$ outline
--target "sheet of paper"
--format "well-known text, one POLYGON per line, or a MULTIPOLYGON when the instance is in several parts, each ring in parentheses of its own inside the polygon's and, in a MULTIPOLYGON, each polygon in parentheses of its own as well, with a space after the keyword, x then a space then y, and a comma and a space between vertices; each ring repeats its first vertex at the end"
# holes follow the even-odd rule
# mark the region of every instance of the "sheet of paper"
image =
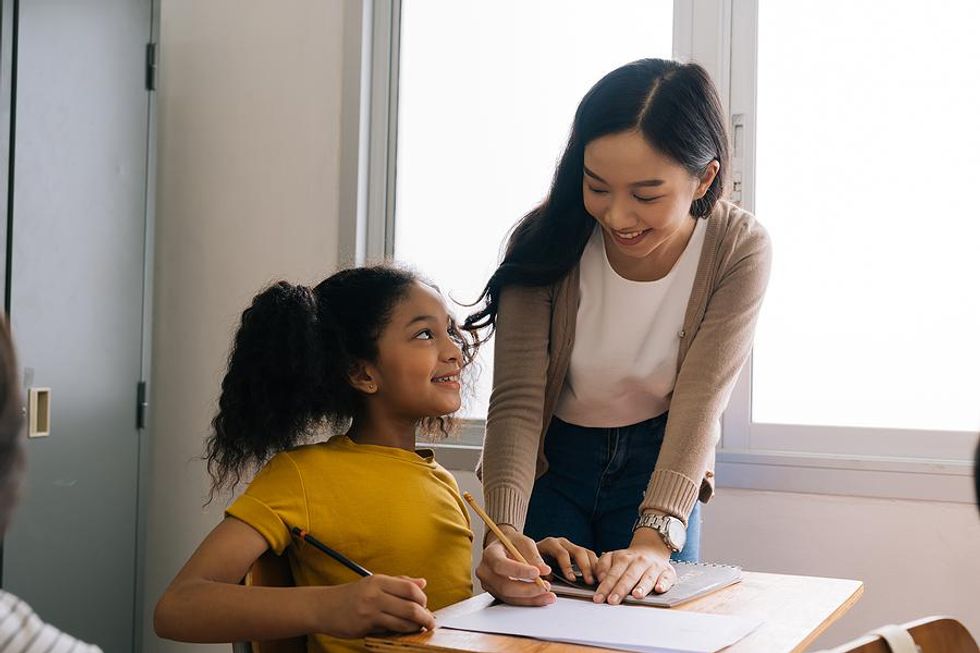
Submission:
POLYGON ((757 619, 662 609, 640 606, 598 604, 577 599, 559 598, 556 603, 545 607, 522 607, 499 604, 461 616, 439 618, 439 626, 460 630, 531 637, 544 640, 569 642, 643 653, 685 652, 696 653, 713 653, 740 640, 762 623, 757 619))

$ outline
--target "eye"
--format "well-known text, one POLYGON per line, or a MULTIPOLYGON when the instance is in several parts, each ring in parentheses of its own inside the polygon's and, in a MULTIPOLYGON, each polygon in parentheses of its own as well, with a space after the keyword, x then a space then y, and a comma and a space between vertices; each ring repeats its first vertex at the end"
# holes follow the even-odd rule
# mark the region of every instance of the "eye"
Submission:
POLYGON ((646 197, 635 195, 634 194, 634 198, 638 201, 642 203, 647 204, 651 203, 665 196, 664 195, 651 197, 646 197))
POLYGON ((609 191, 607 190, 595 188, 590 185, 588 188, 591 192, 595 194, 600 195, 608 194, 609 191))
POLYGON ((426 328, 422 330, 417 334, 416 333, 415 339, 430 340, 434 339, 434 335, 431 329, 426 328))

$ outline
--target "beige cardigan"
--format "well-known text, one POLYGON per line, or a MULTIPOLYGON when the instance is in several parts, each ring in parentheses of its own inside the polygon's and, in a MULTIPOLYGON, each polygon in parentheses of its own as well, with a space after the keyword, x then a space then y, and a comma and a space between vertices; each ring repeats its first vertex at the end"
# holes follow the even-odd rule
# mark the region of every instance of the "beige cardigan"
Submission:
MULTIPOLYGON (((706 501, 713 495, 714 449, 720 435, 720 418, 751 347, 756 320, 768 280, 771 257, 769 235, 753 216, 728 202, 720 201, 709 217, 701 256, 680 334, 677 380, 672 394, 663 446, 639 511, 659 511, 686 520, 697 500, 706 501)), ((496 323, 494 374, 482 457, 476 473, 482 478, 488 514, 499 523, 510 524, 522 532, 533 482, 548 469, 542 446, 567 372, 574 340, 579 299, 579 266, 553 285, 534 287, 510 286, 502 291, 496 323)))

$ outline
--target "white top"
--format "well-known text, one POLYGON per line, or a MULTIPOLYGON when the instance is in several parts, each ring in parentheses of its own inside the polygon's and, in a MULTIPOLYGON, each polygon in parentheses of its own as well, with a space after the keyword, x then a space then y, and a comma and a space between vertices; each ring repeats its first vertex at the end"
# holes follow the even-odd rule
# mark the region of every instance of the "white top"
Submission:
POLYGON ((24 601, 9 593, 0 591, 0 649, 5 653, 102 653, 100 648, 82 642, 43 622, 24 601))
POLYGON ((596 227, 586 246, 580 261, 580 301, 576 321, 575 339, 568 371, 554 414, 563 421, 585 427, 619 427, 634 424, 667 412, 676 379, 679 338, 699 261, 706 231, 706 220, 699 219, 685 249, 669 273, 659 280, 644 282, 631 281, 619 276, 609 264, 600 228, 596 227))

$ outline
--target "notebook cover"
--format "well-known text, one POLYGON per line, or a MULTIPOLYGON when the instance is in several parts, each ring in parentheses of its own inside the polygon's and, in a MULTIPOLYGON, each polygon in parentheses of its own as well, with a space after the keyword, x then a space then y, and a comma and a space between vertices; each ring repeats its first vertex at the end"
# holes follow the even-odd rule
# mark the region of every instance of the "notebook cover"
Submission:
MULTIPOLYGON (((703 563, 671 562, 677 573, 677 581, 671 589, 661 594, 652 593, 641 600, 628 595, 622 603, 660 607, 672 607, 685 603, 741 581, 743 572, 740 567, 731 565, 703 563)), ((589 586, 582 580, 578 570, 574 569, 577 575, 577 580, 574 584, 562 577, 556 576, 551 579, 552 590, 556 595, 583 598, 591 598, 594 594, 595 585, 589 586)))

